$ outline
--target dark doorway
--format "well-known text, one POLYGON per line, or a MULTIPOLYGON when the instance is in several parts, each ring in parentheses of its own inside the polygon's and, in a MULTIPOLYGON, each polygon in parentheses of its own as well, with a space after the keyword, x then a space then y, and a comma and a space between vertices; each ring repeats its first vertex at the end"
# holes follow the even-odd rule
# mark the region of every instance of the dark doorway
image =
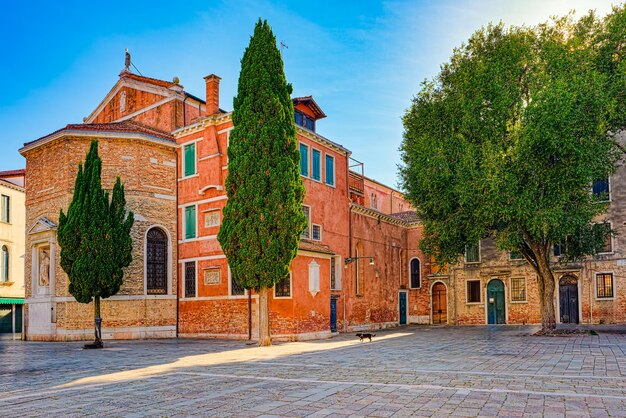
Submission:
POLYGON ((337 332, 337 300, 335 297, 331 297, 330 302, 330 328, 331 332, 337 332))
POLYGON ((406 325, 407 323, 407 293, 405 292, 399 292, 399 324, 402 325, 406 325))
POLYGON ((447 294, 445 285, 440 282, 434 285, 432 289, 432 310, 433 324, 447 324, 447 294))
POLYGON ((495 279, 490 281, 487 287, 488 322, 488 324, 506 324, 505 303, 505 297, 504 284, 500 279, 495 279))
POLYGON ((559 292, 560 314, 560 323, 572 323, 576 324, 579 323, 578 289, 578 281, 576 277, 569 275, 561 278, 559 282, 559 292))

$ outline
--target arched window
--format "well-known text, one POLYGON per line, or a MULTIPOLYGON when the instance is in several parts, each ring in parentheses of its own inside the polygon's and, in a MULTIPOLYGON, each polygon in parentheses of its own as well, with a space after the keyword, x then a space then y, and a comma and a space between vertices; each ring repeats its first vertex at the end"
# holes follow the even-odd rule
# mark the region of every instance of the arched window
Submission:
POLYGON ((421 288, 421 277, 420 260, 416 258, 413 258, 410 263, 410 288, 421 288))
POLYGON ((5 282, 9 282, 9 253, 8 249, 6 245, 3 245, 1 251, 2 252, 1 257, 1 280, 5 282))
POLYGON ((167 294, 168 274, 167 275, 168 247, 168 241, 167 236, 164 231, 159 228, 154 227, 149 230, 147 234, 146 257, 146 266, 147 294, 167 294))

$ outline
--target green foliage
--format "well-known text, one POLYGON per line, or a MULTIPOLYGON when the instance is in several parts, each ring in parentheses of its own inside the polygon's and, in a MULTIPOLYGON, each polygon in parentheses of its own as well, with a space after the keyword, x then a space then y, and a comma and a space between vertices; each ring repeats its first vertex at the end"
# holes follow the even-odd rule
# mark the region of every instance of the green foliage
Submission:
POLYGON ((626 81, 626 8, 620 7, 602 21, 591 13, 576 22, 569 16, 535 27, 506 27, 502 24, 491 25, 474 33, 467 43, 456 49, 435 79, 425 82, 404 117, 405 134, 401 149, 403 161, 401 175, 408 199, 414 203, 425 226, 425 237, 421 248, 441 262, 455 262, 467 244, 491 236, 501 250, 520 251, 531 263, 539 248, 543 257, 552 243, 572 240, 580 244, 566 246, 572 259, 597 252, 611 229, 590 227, 594 218, 606 211, 607 205, 596 202, 590 192, 592 181, 612 175, 622 152, 614 134, 625 127, 626 81))
POLYGON ((297 252, 300 234, 307 224, 301 207, 305 190, 299 174, 299 163, 293 105, 290 96, 292 89, 285 79, 282 59, 276 45, 276 40, 267 22, 259 20, 243 57, 237 96, 234 100, 233 123, 228 150, 229 170, 226 185, 228 200, 223 212, 224 216, 218 239, 228 259, 232 274, 238 284, 249 289, 270 288, 289 274, 289 266, 297 252))
POLYGON ((132 242, 130 232, 134 219, 133 212, 126 213, 125 205, 124 188, 118 177, 114 186, 110 203, 108 193, 103 190, 101 184, 101 160, 98 155, 98 143, 94 140, 87 155, 84 167, 80 164, 76 179, 73 197, 66 214, 61 209, 58 230, 58 239, 61 250, 61 266, 69 278, 69 291, 80 303, 88 303, 95 298, 106 298, 117 293, 123 281, 123 268, 129 265, 131 261, 132 242))

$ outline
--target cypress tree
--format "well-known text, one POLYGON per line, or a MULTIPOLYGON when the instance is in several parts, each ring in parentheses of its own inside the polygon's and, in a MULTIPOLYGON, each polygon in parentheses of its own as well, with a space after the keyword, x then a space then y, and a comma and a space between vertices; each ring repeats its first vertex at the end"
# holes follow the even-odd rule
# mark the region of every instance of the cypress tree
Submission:
POLYGON ((129 265, 131 260, 132 241, 130 231, 134 222, 133 212, 126 212, 125 205, 124 188, 118 176, 112 192, 112 197, 109 202, 109 193, 102 189, 101 180, 102 161, 98 155, 98 142, 93 140, 84 165, 79 165, 73 196, 66 215, 61 209, 59 218, 58 237, 60 248, 61 266, 69 277, 69 291, 79 303, 94 303, 95 333, 95 343, 89 347, 102 347, 100 327, 100 300, 116 294, 123 282, 123 268, 129 265))
POLYGON ((301 208, 305 191, 299 172, 300 157, 297 145, 293 105, 290 96, 293 87, 286 82, 281 55, 276 45, 276 39, 268 23, 259 19, 243 56, 232 118, 234 127, 230 134, 229 155, 229 172, 226 182, 228 200, 223 212, 224 216, 218 239, 227 257, 234 278, 240 286, 255 290, 259 295, 259 346, 270 345, 268 301, 268 291, 280 280, 288 277, 290 264, 297 253, 299 238, 307 223, 301 208))

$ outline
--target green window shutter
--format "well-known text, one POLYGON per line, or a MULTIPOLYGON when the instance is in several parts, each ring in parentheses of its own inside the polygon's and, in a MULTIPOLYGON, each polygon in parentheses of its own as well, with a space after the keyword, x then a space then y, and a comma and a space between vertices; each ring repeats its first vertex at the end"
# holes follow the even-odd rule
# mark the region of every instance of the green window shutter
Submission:
POLYGON ((312 152, 312 178, 319 181, 321 178, 321 155, 320 151, 313 149, 312 152))
POLYGON ((195 143, 184 146, 184 176, 188 176, 192 175, 196 173, 196 160, 195 143))
POLYGON ((331 155, 326 155, 325 158, 325 180, 326 184, 333 186, 334 186, 335 181, 334 176, 334 159, 331 155))
POLYGON ((196 237, 196 206, 189 206, 185 208, 185 239, 190 239, 196 237))
POLYGON ((300 163, 301 175, 307 177, 309 176, 308 163, 308 146, 304 145, 305 144, 300 144, 299 148, 300 150, 300 163))

